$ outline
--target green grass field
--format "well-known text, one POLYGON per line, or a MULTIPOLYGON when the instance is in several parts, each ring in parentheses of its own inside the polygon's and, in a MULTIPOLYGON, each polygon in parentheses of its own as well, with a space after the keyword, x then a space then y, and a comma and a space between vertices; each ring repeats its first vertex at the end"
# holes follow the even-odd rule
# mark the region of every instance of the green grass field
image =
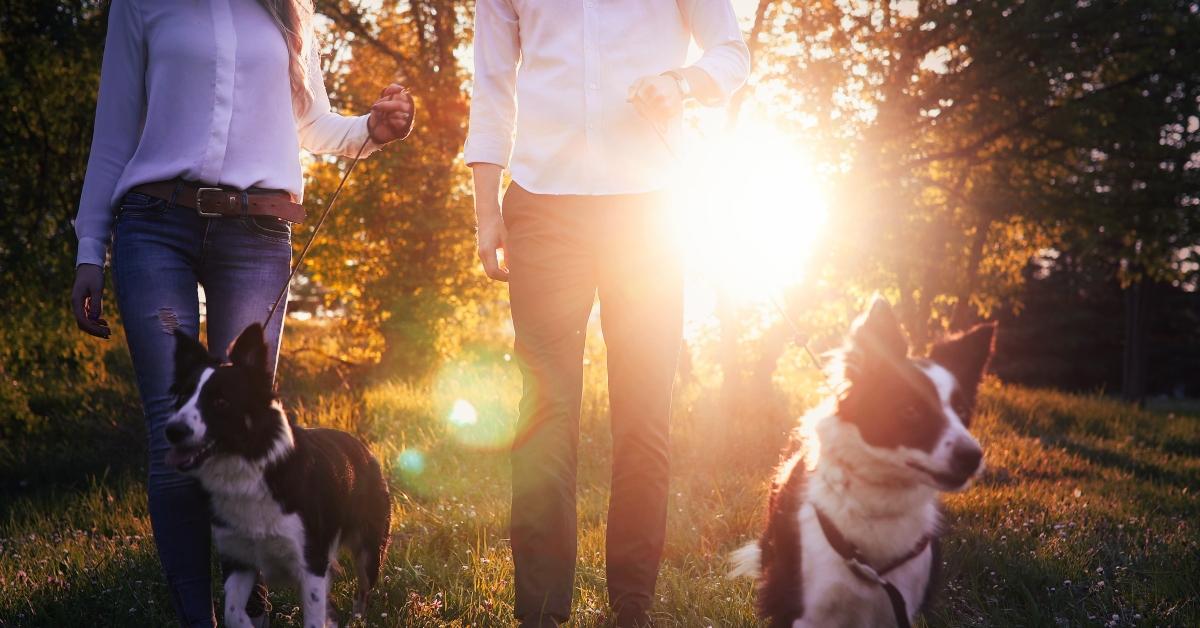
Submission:
MULTIPOLYGON (((974 488, 946 499, 948 532, 944 541, 947 582, 926 623, 931 626, 1200 626, 1200 414, 1137 411, 1113 401, 987 383, 975 429, 986 450, 987 472, 974 488)), ((514 365, 500 357, 445 368, 427 388, 382 381, 351 389, 288 378, 284 362, 285 405, 302 424, 350 428, 367 438, 389 469, 394 497, 394 538, 381 585, 372 599, 367 626, 495 626, 511 624, 511 565, 505 525, 509 490, 505 447, 520 386, 514 365)), ((127 384, 116 380, 83 396, 84 402, 44 408, 50 419, 33 434, 0 449, 0 626, 161 626, 173 623, 146 516, 139 412, 127 384), (56 428, 53 412, 72 417, 56 428)), ((813 399, 811 374, 788 371, 774 393, 732 413, 717 412, 715 385, 692 381, 679 386, 673 430, 673 480, 669 541, 658 589, 657 618, 661 626, 755 626, 752 583, 725 579, 726 555, 761 531, 768 479, 793 420, 813 399)), ((579 480, 580 546, 574 626, 603 626, 605 619, 603 552, 609 453, 602 357, 594 355, 588 367, 579 480)), ((273 591, 274 626, 299 626, 300 614, 292 591, 273 591)), ((342 577, 333 598, 340 608, 349 608, 351 578, 342 577)))

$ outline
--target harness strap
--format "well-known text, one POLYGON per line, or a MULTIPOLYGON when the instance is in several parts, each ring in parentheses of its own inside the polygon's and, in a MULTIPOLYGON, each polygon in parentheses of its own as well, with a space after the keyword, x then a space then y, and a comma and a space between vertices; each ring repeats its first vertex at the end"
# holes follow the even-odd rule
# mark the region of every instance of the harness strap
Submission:
POLYGON ((884 577, 889 573, 923 553, 932 541, 928 535, 922 537, 911 550, 890 562, 882 569, 876 570, 865 560, 857 546, 847 539, 844 535, 820 508, 812 505, 823 533, 831 547, 843 558, 850 571, 857 577, 867 582, 880 586, 888 596, 898 628, 911 628, 908 616, 906 602, 898 588, 884 577))

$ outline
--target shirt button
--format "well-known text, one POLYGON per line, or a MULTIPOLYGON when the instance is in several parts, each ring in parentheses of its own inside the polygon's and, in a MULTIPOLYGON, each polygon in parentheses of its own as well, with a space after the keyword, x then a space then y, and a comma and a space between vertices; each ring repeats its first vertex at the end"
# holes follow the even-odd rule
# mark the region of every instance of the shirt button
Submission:
POLYGON ((589 130, 594 130, 595 126, 593 123, 587 123, 585 127, 589 130))
POLYGON ((597 90, 598 88, 598 84, 594 82, 589 84, 589 88, 593 90, 597 90))

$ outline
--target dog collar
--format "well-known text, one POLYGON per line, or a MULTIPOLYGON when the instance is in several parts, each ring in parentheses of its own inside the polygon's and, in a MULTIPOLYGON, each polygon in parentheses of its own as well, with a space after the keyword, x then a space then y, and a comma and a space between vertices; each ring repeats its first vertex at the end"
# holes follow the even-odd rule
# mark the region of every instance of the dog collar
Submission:
POLYGON ((885 578, 886 575, 920 555, 931 544, 931 537, 925 534, 911 550, 888 563, 880 569, 876 569, 867 562, 855 544, 847 539, 844 535, 820 508, 813 504, 813 508, 825 538, 832 548, 842 557, 850 571, 857 577, 865 581, 882 587, 889 598, 898 628, 912 628, 908 619, 906 603, 898 588, 885 578))

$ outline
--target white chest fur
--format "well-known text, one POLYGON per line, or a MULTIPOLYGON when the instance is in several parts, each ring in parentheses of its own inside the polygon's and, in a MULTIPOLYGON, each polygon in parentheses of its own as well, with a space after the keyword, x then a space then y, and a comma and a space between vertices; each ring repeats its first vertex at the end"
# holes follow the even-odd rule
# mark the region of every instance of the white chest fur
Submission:
MULTIPOLYGON (((895 626, 894 610, 884 589, 855 575, 826 539, 812 505, 806 503, 798 514, 803 546, 801 563, 804 604, 804 617, 796 622, 795 627, 860 626, 895 626)), ((927 548, 916 557, 889 573, 886 578, 896 586, 904 597, 909 617, 913 616, 921 601, 929 580, 932 552, 927 548)))
POLYGON ((210 495, 213 513, 223 524, 214 526, 214 540, 221 555, 258 568, 269 582, 283 583, 294 582, 303 568, 305 537, 303 523, 296 513, 285 513, 269 491, 260 466, 241 459, 231 457, 211 460, 199 477, 210 495))

